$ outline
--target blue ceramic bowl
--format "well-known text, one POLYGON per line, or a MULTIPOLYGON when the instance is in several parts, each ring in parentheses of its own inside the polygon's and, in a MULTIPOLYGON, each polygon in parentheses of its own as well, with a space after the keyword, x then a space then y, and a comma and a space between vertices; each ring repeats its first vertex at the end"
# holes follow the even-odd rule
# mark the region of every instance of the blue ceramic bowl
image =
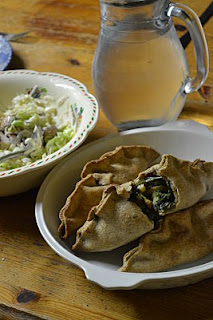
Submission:
POLYGON ((5 69, 8 65, 9 64, 12 57, 12 48, 10 44, 4 37, 0 35, 0 69, 1 71, 5 69))

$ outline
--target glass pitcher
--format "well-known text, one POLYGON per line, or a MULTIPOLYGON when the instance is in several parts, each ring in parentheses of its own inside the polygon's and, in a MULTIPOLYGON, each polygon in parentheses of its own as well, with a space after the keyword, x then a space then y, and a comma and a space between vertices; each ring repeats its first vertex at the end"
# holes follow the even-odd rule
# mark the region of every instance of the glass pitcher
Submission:
POLYGON ((198 90, 207 78, 209 61, 208 56, 208 50, 204 32, 198 17, 191 9, 181 4, 172 3, 167 0, 100 0, 101 18, 101 23, 98 43, 94 58, 92 71, 95 94, 102 109, 109 120, 120 130, 124 130, 138 127, 162 125, 168 121, 176 119, 182 110, 188 93, 198 90), (181 18, 186 24, 192 39, 194 47, 197 69, 196 75, 191 79, 189 75, 189 70, 186 56, 173 24, 172 16, 181 18))

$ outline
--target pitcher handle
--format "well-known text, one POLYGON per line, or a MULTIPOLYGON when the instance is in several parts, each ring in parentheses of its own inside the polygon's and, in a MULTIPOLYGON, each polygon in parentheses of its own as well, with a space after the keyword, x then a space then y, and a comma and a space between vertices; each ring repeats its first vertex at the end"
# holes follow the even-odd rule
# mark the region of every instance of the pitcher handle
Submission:
POLYGON ((171 16, 177 17, 184 21, 187 26, 193 43, 195 56, 196 60, 197 74, 192 78, 189 77, 187 82, 185 86, 185 93, 191 93, 198 90, 200 88, 207 78, 209 69, 209 59, 208 48, 204 32, 199 18, 195 12, 191 9, 185 5, 177 3, 170 3, 167 9, 166 13, 168 17, 173 17, 171 16))

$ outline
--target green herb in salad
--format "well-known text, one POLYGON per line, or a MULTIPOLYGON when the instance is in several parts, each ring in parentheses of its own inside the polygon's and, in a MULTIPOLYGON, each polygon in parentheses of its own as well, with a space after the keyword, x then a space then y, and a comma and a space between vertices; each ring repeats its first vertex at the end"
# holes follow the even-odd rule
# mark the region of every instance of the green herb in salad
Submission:
POLYGON ((68 104, 68 97, 64 96, 57 99, 50 95, 48 95, 46 89, 35 86, 35 87, 27 89, 27 93, 18 95, 12 99, 10 106, 6 110, 0 111, 0 157, 12 152, 15 152, 21 150, 28 144, 32 145, 31 151, 13 158, 0 162, 0 171, 8 170, 20 167, 24 165, 29 164, 50 154, 53 153, 61 148, 72 139, 76 132, 83 110, 82 107, 80 113, 77 112, 73 113, 77 106, 68 104), (35 140, 33 136, 36 127, 40 129, 37 132, 37 139, 35 140))

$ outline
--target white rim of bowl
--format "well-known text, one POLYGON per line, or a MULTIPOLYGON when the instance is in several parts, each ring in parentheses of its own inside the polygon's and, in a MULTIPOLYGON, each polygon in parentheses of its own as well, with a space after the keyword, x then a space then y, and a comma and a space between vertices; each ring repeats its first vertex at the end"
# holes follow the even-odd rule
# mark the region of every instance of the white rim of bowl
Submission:
POLYGON ((93 95, 89 93, 86 86, 77 80, 68 76, 56 73, 48 72, 39 72, 31 70, 10 70, 8 71, 0 71, 0 77, 4 76, 13 75, 17 75, 42 76, 47 77, 58 78, 66 81, 71 84, 87 98, 91 105, 91 116, 88 121, 85 125, 81 130, 82 131, 77 131, 73 138, 64 146, 60 149, 42 159, 40 159, 30 164, 20 167, 13 169, 0 172, 0 179, 7 177, 17 175, 24 172, 25 173, 30 170, 36 169, 36 168, 45 166, 50 163, 52 163, 68 154, 76 149, 79 145, 83 143, 90 133, 94 128, 98 120, 99 110, 98 104, 96 99, 93 95))

